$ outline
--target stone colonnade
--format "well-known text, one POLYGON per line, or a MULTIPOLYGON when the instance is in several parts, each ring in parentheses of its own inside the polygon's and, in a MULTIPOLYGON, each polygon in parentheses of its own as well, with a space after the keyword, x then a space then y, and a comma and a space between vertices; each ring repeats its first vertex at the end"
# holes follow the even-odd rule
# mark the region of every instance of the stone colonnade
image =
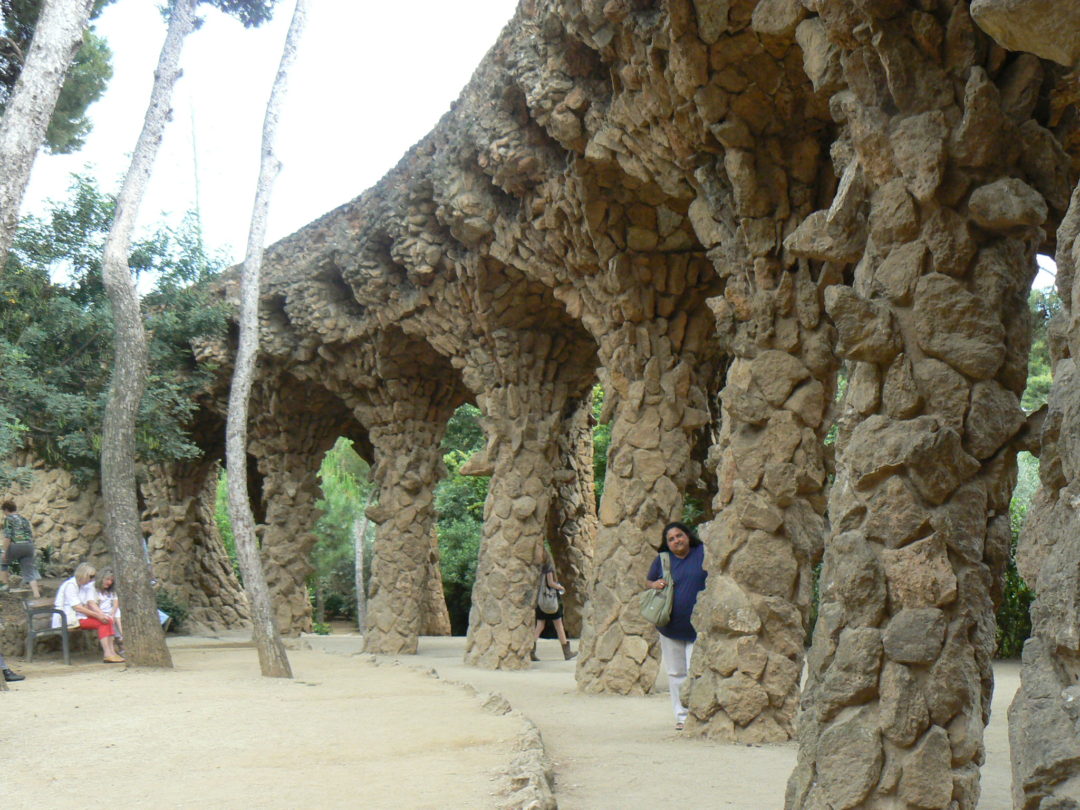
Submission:
MULTIPOLYGON (((563 469, 558 432, 564 425, 564 415, 588 389, 587 345, 565 335, 499 325, 488 330, 464 369, 464 378, 471 388, 484 390, 476 396, 487 441, 484 462, 492 473, 484 511, 484 526, 471 605, 465 661, 486 668, 527 668, 534 637, 536 587, 555 502, 557 473, 563 469), (574 366, 574 359, 583 364, 568 380, 559 373, 561 367, 574 366), (504 361, 512 356, 516 362, 510 367, 504 361)), ((521 313, 523 328, 528 324, 526 313, 521 313)))
MULTIPOLYGON (((715 491, 706 537, 711 578, 694 618, 702 634, 686 689, 691 733, 753 743, 791 737, 814 563, 823 556, 819 611, 799 721, 800 762, 788 788, 793 807, 974 807, 990 686, 994 596, 1008 552, 1008 500, 1025 417, 1019 407, 1029 341, 1025 297, 1046 224, 1057 225, 1080 166, 1075 107, 1062 74, 1034 56, 1004 52, 977 29, 965 0, 669 0, 665 3, 526 0, 452 111, 378 186, 275 246, 267 257, 264 330, 268 375, 321 367, 348 418, 311 416, 341 407, 321 400, 290 410, 271 397, 254 447, 274 506, 264 538, 273 566, 284 566, 283 526, 299 533, 310 519, 311 491, 296 484, 331 434, 359 417, 379 455, 385 492, 377 619, 370 644, 408 650, 422 621, 420 609, 384 616, 389 597, 421 599, 427 540, 390 512, 429 509, 443 414, 421 413, 423 397, 410 387, 401 407, 376 394, 379 414, 365 413, 363 398, 380 386, 378 365, 350 366, 341 359, 388 334, 447 360, 430 376, 467 392, 481 408, 488 447, 475 466, 492 473, 467 652, 471 664, 514 669, 528 666, 534 590, 544 541, 597 529, 591 571, 586 548, 564 557, 588 579, 577 680, 584 691, 634 694, 652 689, 657 670, 655 632, 637 617, 633 601, 664 523, 680 516, 687 489, 715 491), (604 384, 612 435, 604 493, 593 525, 581 452, 581 399, 596 377, 604 384), (842 359, 848 386, 839 412, 835 482, 827 493, 835 375, 842 359), (699 448, 707 432, 711 448, 704 469, 699 448)), ((1064 387, 1041 443, 1048 454, 1072 407, 1064 387)), ((1067 614, 1047 610, 1039 626, 1050 654, 1076 648, 1050 630, 1067 614)), ((1072 470, 1064 452, 1045 480, 1065 494, 1072 470)), ((307 550, 290 536, 292 560, 307 550)))
POLYGON ((1079 310, 1074 294, 1076 269, 1080 264, 1080 185, 1076 188, 1069 214, 1058 231, 1057 288, 1064 306, 1052 323, 1053 384, 1045 416, 1033 439, 1040 462, 1040 488, 1033 499, 1017 552, 1017 568, 1037 597, 1031 608, 1032 634, 1024 645, 1020 687, 1009 709, 1010 744, 1013 763, 1014 806, 1018 808, 1042 808, 1075 801, 1072 784, 1080 772, 1080 743, 1076 731, 1078 718, 1073 704, 1078 696, 1077 682, 1080 677, 1080 579, 1076 562, 1080 555, 1080 499, 1076 464, 1080 426, 1076 404, 1080 399, 1080 384, 1074 358, 1080 355, 1080 337, 1073 314, 1079 310))
MULTIPOLYGON (((588 692, 645 694, 656 680, 658 668, 658 643, 655 631, 638 613, 633 595, 640 590, 664 525, 682 512, 684 491, 699 472, 691 456, 695 432, 710 421, 702 385, 695 377, 695 354, 704 351, 706 315, 682 309, 675 318, 659 317, 647 322, 631 322, 604 335, 600 342, 605 394, 611 401, 611 439, 594 552, 594 565, 577 672, 579 687, 588 692)), ((695 258, 669 269, 677 291, 695 288, 703 262, 695 258)))

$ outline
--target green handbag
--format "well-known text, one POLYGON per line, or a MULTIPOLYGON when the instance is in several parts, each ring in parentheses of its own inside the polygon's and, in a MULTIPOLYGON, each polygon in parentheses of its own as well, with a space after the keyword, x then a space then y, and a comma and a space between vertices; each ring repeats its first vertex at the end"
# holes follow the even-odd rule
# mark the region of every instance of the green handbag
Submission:
POLYGON ((663 589, 648 588, 639 595, 639 604, 641 615, 650 622, 658 627, 666 626, 670 620, 674 590, 674 582, 671 577, 670 566, 670 556, 668 552, 663 552, 659 554, 662 565, 662 577, 667 584, 663 589))

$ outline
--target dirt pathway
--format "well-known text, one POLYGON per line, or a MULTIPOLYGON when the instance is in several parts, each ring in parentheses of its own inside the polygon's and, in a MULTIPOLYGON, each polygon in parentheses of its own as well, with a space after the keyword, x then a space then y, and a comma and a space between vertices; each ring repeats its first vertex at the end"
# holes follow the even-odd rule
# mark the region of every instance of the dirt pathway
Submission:
POLYGON ((103 665, 92 659, 71 668, 53 661, 28 663, 10 660, 28 678, 0 695, 0 805, 6 810, 62 810, 100 806, 115 808, 260 808, 489 808, 495 805, 502 774, 513 757, 523 723, 519 717, 489 713, 466 691, 404 667, 301 650, 289 651, 294 680, 261 678, 253 648, 187 638, 170 643, 176 668, 171 671, 138 670, 103 665))
MULTIPOLYGON (((638 698, 583 695, 576 691, 572 663, 563 661, 556 641, 540 640, 540 663, 525 672, 489 672, 462 665, 463 638, 423 638, 418 656, 398 658, 402 664, 434 669, 446 679, 472 684, 478 690, 499 692, 538 726, 557 773, 556 796, 561 810, 619 810, 665 806, 694 810, 698 808, 738 808, 742 810, 782 808, 787 777, 796 763, 796 745, 756 746, 725 745, 683 738, 675 733, 663 673, 660 693, 638 698)), ((1011 806, 1006 710, 1019 683, 1019 668, 1016 662, 1000 662, 994 667, 997 680, 991 722, 986 734, 987 761, 982 770, 983 789, 979 810, 1005 810, 1011 806)))
MULTIPOLYGON (((491 672, 462 665, 463 638, 423 638, 419 655, 376 659, 355 655, 360 639, 335 636, 309 643, 338 653, 290 649, 294 681, 260 678, 253 649, 229 639, 176 638, 169 641, 177 669, 164 673, 103 666, 90 656, 73 668, 53 660, 12 663, 29 677, 0 696, 0 804, 5 810, 81 808, 100 801, 120 810, 149 807, 282 808, 492 808, 498 805, 502 777, 520 742, 521 718, 494 715, 481 708, 481 700, 453 683, 469 684, 478 692, 498 692, 539 727, 557 776, 556 794, 561 810, 628 810, 661 806, 755 810, 782 807, 786 781, 795 761, 796 746, 729 746, 681 737, 674 732, 666 692, 633 699, 577 693, 571 663, 563 661, 556 641, 540 641, 541 662, 526 672, 491 672)), ((997 665, 998 687, 987 743, 980 810, 1005 810, 1011 806, 1005 710, 1018 684, 1017 663, 997 665)))

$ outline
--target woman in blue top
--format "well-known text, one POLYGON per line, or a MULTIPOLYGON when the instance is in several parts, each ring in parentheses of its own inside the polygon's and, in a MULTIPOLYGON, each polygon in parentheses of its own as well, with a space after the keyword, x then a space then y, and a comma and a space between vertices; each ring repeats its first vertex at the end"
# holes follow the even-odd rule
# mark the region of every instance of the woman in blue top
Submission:
MULTIPOLYGON (((668 676, 671 699, 678 732, 683 729, 688 713, 680 698, 680 689, 687 676, 696 635, 691 618, 698 594, 705 586, 707 574, 703 566, 705 548, 692 529, 684 523, 673 522, 664 527, 659 552, 670 552, 670 573, 675 586, 670 622, 659 629, 662 654, 668 676)), ((647 587, 663 590, 669 583, 664 579, 661 559, 657 555, 647 575, 647 587)))

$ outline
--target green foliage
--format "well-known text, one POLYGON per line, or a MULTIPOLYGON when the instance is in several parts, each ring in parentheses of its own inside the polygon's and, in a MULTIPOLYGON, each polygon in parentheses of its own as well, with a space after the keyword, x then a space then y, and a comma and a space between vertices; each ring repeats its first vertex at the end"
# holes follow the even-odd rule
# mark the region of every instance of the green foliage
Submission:
POLYGON ((75 57, 47 128, 45 143, 48 151, 53 154, 68 154, 79 151, 84 145, 92 126, 86 113, 88 106, 102 97, 112 76, 111 51, 105 40, 89 30, 85 35, 83 44, 75 57))
MULTIPOLYGON (((1006 658, 1020 657, 1024 642, 1031 633, 1030 607, 1035 595, 1023 579, 1016 567, 1015 558, 1017 543, 1033 496, 1038 486, 1038 459, 1025 452, 1018 454, 1018 479, 1010 505, 1010 521, 1012 533, 1010 555, 1005 574, 1003 598, 997 614, 997 655, 1006 658)), ((1028 300, 1031 315, 1032 333, 1027 385, 1021 401, 1022 407, 1030 413, 1047 403, 1052 382, 1049 342, 1049 322, 1061 311, 1062 303, 1055 289, 1031 290, 1028 300)))
POLYGON ((315 634, 322 635, 329 635, 331 631, 330 623, 325 622, 317 621, 313 622, 312 629, 315 634))
POLYGON ((172 625, 171 629, 179 629, 183 624, 189 614, 189 610, 187 604, 177 599, 169 590, 161 589, 156 592, 156 600, 158 609, 169 615, 172 619, 172 625))
POLYGON ((448 421, 446 431, 441 446, 445 451, 456 450, 462 452, 468 456, 484 447, 486 442, 484 434, 479 422, 480 410, 474 405, 466 403, 459 407, 448 421))
MULTIPOLYGON (((362 512, 373 484, 369 479, 369 466, 355 451, 351 440, 339 438, 323 459, 319 472, 323 496, 316 504, 322 513, 314 528, 317 540, 312 553, 313 573, 308 581, 318 622, 336 616, 355 618, 356 612, 354 526, 363 516, 362 512)), ((371 559, 372 527, 369 527, 365 558, 371 559)), ((366 575, 371 566, 365 566, 366 575)))
POLYGON ((1010 505, 1011 544, 1010 555, 1006 571, 1002 602, 997 613, 997 656, 1007 658, 1019 657, 1024 643, 1031 631, 1030 607, 1035 595, 1018 572, 1015 562, 1017 543, 1033 496, 1039 485, 1038 472, 1040 461, 1027 452, 1022 452, 1017 456, 1018 470, 1017 482, 1010 505))
POLYGON ((593 448, 594 492, 598 504, 603 494, 611 435, 611 426, 610 422, 601 425, 600 419, 603 409, 605 392, 601 384, 596 384, 592 392, 592 412, 595 425, 593 429, 593 448))
POLYGON ((1029 358, 1029 366, 1027 386, 1021 401, 1022 407, 1029 412, 1036 410, 1047 402, 1052 381, 1048 334, 1048 326, 1051 319, 1061 311, 1062 302, 1054 289, 1032 289, 1028 298, 1032 325, 1032 343, 1029 358))
MULTIPOLYGON (((30 445, 51 465, 66 467, 81 478, 95 474, 99 464, 100 428, 112 362, 112 313, 101 279, 101 256, 116 201, 98 190, 90 179, 75 176, 68 200, 54 204, 46 218, 26 217, 18 231, 7 264, 0 275, 0 401, 0 448, 30 445), (51 282, 53 276, 70 279, 64 284, 51 282)), ((195 363, 190 342, 197 337, 224 333, 226 308, 212 299, 206 283, 224 262, 206 256, 192 217, 176 228, 161 226, 148 237, 133 242, 130 263, 136 274, 150 273, 157 283, 143 302, 148 333, 150 361, 147 388, 138 416, 137 451, 141 461, 168 461, 195 457, 198 452, 182 428, 195 407, 195 395, 206 387, 216 370, 195 363)))
MULTIPOLYGON (((111 52, 106 42, 90 30, 84 36, 83 43, 72 62, 49 123, 45 144, 48 151, 55 154, 65 154, 78 151, 83 145, 92 125, 86 114, 88 107, 102 96, 112 75, 111 52)), ((0 111, 5 107, 22 69, 24 60, 29 49, 43 0, 0 0, 0 9, 4 12, 0 44, 0 111)), ((112 0, 96 0, 91 16, 94 20, 112 0)))
POLYGON ((438 514, 438 532, 441 572, 444 593, 453 633, 460 636, 467 631, 469 611, 483 526, 483 514, 490 478, 486 476, 465 476, 460 474, 459 469, 472 455, 485 447, 486 439, 479 423, 480 411, 475 405, 465 404, 458 408, 449 421, 442 445, 447 474, 436 489, 435 501, 438 514))
POLYGON ((221 469, 216 488, 215 497, 215 521, 224 546, 230 560, 232 570, 242 584, 242 575, 239 564, 234 532, 231 525, 231 518, 229 512, 228 479, 226 470, 221 469))
POLYGON ((202 0, 205 4, 210 5, 227 14, 237 19, 247 28, 256 27, 271 19, 273 8, 278 0, 202 0))
POLYGON ((691 526, 697 527, 704 513, 704 508, 702 504, 698 499, 687 496, 684 501, 681 521, 691 526))
MULTIPOLYGON (((200 0, 200 4, 210 6, 237 19, 247 28, 257 27, 271 19, 273 10, 278 0, 200 0)), ((169 0, 161 10, 163 14, 167 19, 177 0, 169 0)), ((201 21, 197 21, 197 25, 201 25, 201 21)))

